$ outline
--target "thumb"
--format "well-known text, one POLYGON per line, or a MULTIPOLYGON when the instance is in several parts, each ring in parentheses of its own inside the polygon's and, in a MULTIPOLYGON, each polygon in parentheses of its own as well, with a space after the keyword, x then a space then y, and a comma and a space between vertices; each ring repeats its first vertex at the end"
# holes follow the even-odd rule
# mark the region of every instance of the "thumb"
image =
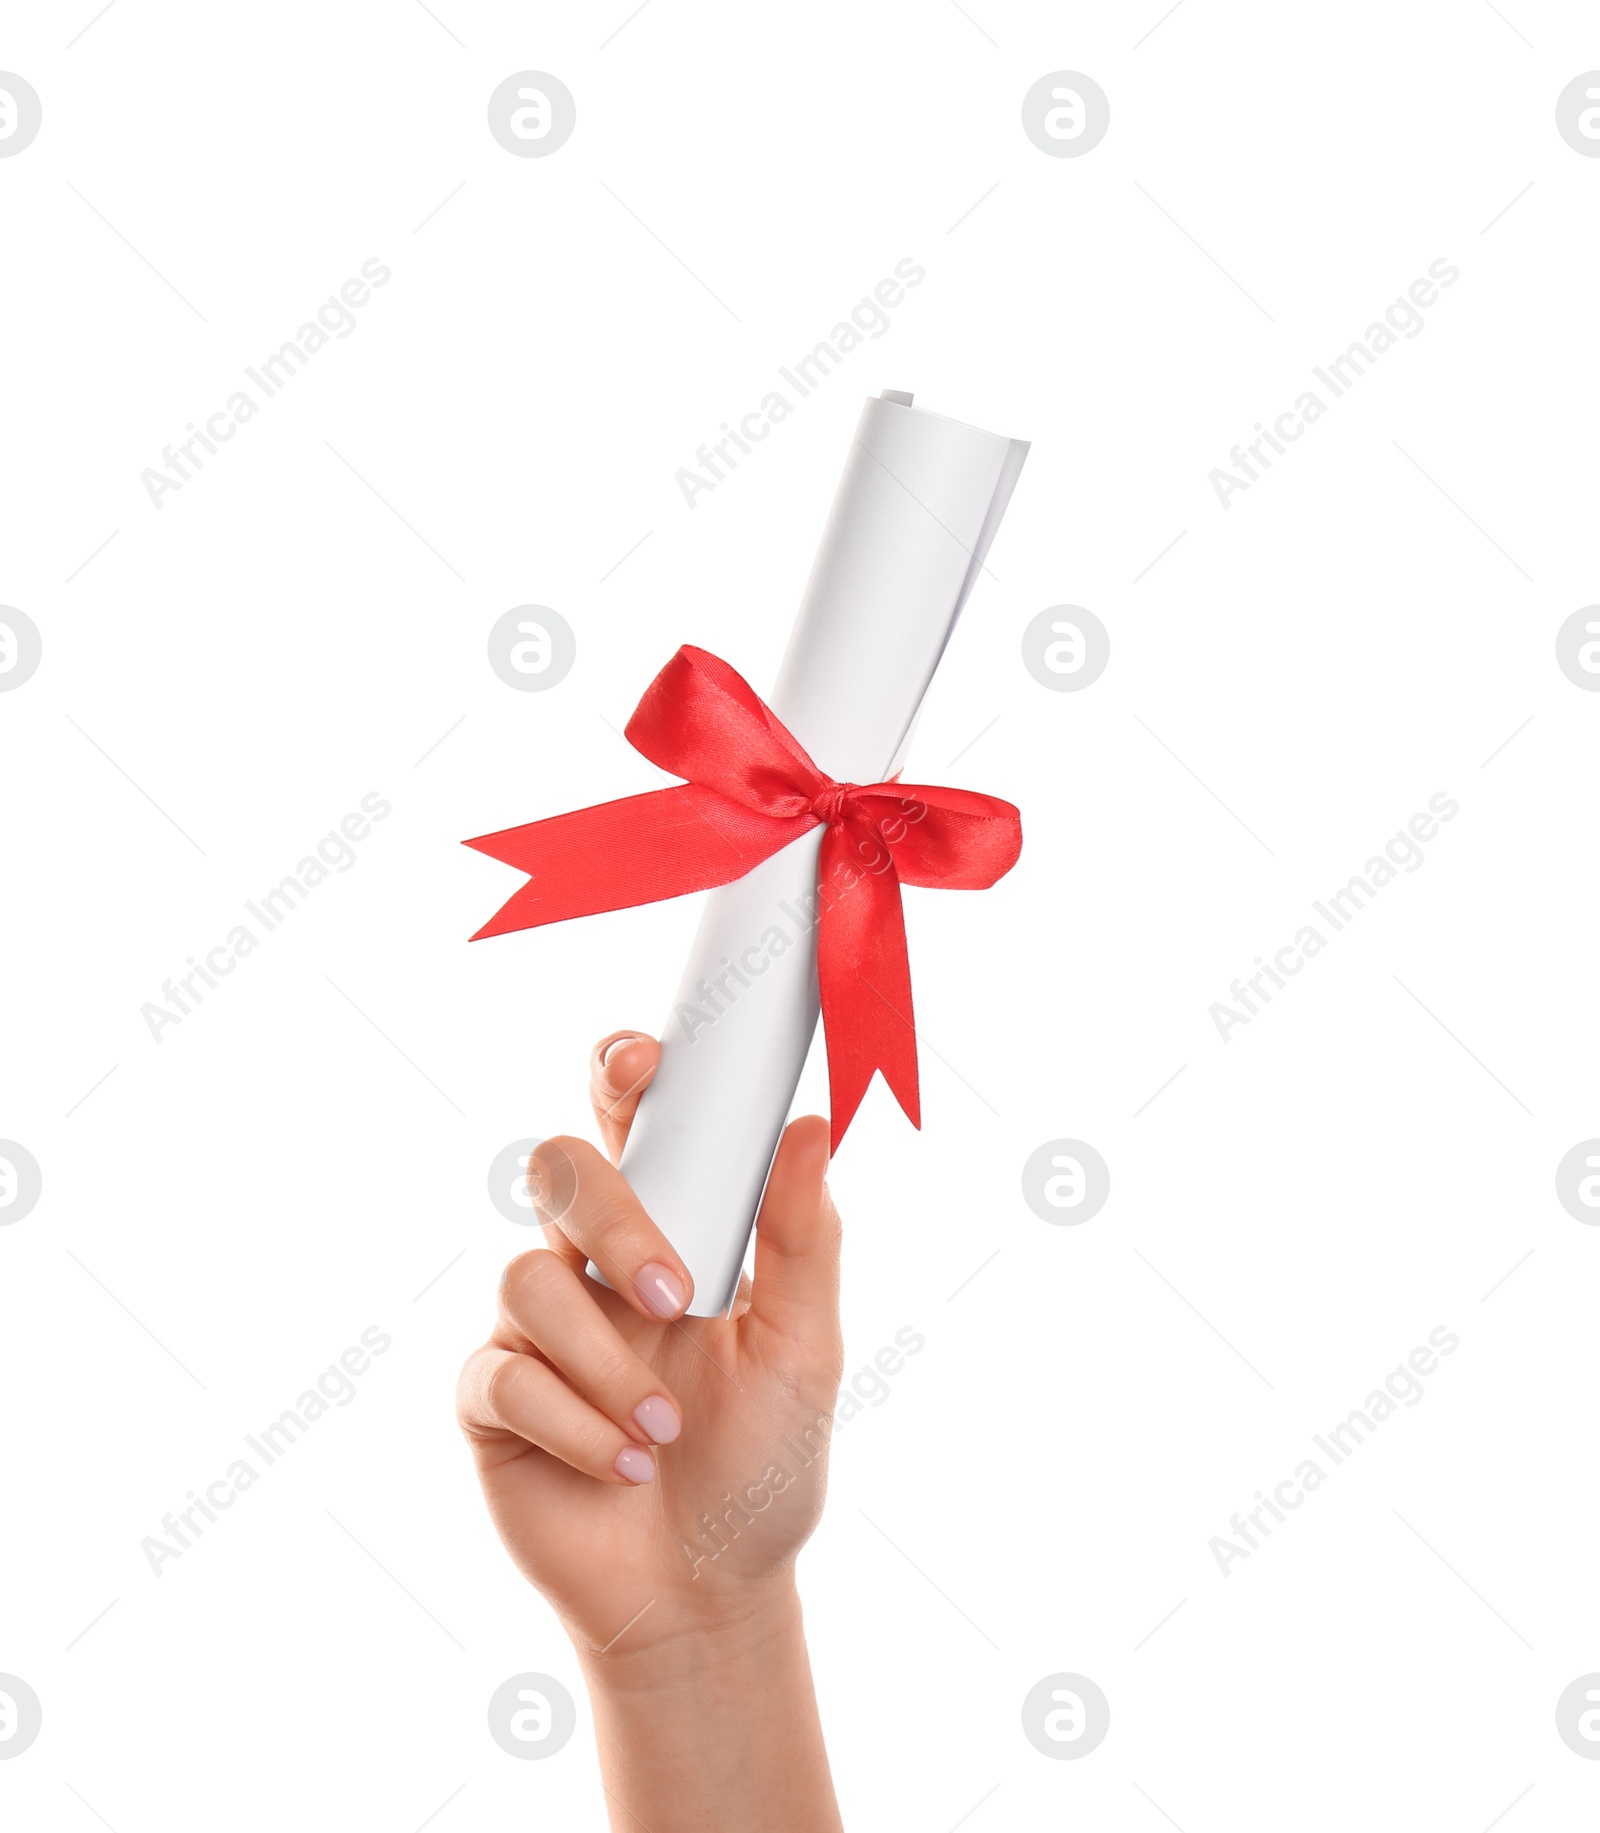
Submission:
POLYGON ((653 1038, 625 1031, 612 1034, 595 1045, 590 1057, 590 1099, 608 1154, 614 1164, 619 1160, 640 1099, 653 1078, 659 1061, 659 1046, 653 1038))
POLYGON ((795 1120, 784 1132, 770 1173, 757 1222, 751 1314, 776 1333, 812 1347, 829 1344, 838 1334, 841 1224, 824 1181, 829 1161, 829 1124, 817 1115, 795 1120))

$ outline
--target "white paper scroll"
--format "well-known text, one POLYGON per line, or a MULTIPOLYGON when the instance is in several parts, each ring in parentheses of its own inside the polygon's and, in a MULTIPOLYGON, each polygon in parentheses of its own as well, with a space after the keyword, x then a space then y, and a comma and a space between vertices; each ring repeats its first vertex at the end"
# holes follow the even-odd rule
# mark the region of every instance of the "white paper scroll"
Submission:
MULTIPOLYGON (((1015 486, 1028 446, 916 409, 909 394, 891 392, 866 402, 769 705, 823 771, 841 782, 883 781, 900 767, 920 705, 1015 486)), ((690 1316, 720 1315, 732 1302, 766 1179, 820 1015, 813 926, 820 827, 782 850, 740 880, 710 893, 674 1005, 661 1034, 661 1064, 638 1109, 620 1166, 634 1190, 690 1269, 696 1286, 690 1316)))

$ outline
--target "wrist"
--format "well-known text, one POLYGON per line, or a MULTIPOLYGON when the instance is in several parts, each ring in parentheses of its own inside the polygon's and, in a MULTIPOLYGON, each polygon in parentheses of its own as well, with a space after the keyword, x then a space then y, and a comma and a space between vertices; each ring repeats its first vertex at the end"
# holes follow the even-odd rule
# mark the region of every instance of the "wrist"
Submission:
POLYGON ((633 1833, 643 1824, 656 1833, 699 1833, 708 1826, 760 1826, 769 1833, 842 1833, 816 1706, 797 1593, 791 1579, 780 1589, 745 1602, 749 1607, 717 1615, 705 1611, 625 1653, 631 1634, 609 1650, 580 1653, 591 1697, 602 1774, 611 1803, 613 1828, 633 1833))
POLYGON ((660 1597, 613 1643, 603 1648, 575 1639, 577 1653, 591 1691, 606 1690, 622 1694, 682 1694, 739 1684, 741 1677, 783 1660, 795 1647, 804 1648, 802 1609, 791 1571, 757 1591, 744 1591, 735 1599, 719 1599, 709 1607, 697 1599, 692 1607, 677 1597, 660 1597))

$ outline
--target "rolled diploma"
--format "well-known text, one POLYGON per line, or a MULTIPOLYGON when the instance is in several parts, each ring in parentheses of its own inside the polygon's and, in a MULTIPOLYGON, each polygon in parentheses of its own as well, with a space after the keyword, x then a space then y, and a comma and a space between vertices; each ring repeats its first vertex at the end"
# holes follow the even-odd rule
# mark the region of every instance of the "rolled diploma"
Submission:
MULTIPOLYGON (((1009 500, 1029 446, 914 408, 907 393, 867 400, 769 705, 822 770, 840 782, 884 781, 900 766, 919 708, 1009 500)), ((709 894, 673 1009, 662 1034, 660 1064, 634 1118, 620 1166, 645 1208, 679 1253, 695 1280, 689 1316, 718 1316, 732 1305, 760 1200, 819 1018, 815 941, 816 871, 823 829, 818 827, 738 880, 709 894)))

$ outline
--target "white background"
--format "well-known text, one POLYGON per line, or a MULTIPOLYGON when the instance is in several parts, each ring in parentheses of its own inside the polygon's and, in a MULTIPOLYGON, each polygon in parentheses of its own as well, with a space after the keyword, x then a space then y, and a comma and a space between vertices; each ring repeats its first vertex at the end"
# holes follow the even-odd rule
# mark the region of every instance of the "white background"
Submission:
POLYGON ((928 1344, 838 1439, 827 1518, 801 1566, 813 1659, 848 1824, 882 1829, 1400 1825, 1561 1829, 1592 1821, 1600 1773, 1556 1737, 1556 1695, 1600 1664, 1593 1452, 1599 1238, 1555 1201, 1556 1162, 1600 1128, 1593 1049, 1596 699, 1557 670, 1555 630, 1594 598, 1596 200, 1600 169, 1556 134, 1555 96, 1600 59, 1591 9, 1545 0, 1178 7, 982 3, 614 6, 114 4, 15 10, 0 55, 41 94, 43 132, 0 170, 7 361, 0 594, 43 632, 43 666, 0 706, 7 895, 1 1128, 44 1168, 38 1208, 0 1235, 5 1575, 0 1661, 44 1700, 44 1733, 0 1778, 8 1825, 380 1829, 604 1826, 586 1704, 566 1639, 497 1547, 450 1413, 455 1369, 489 1324, 497 1269, 530 1239, 488 1203, 486 1167, 508 1140, 586 1126, 584 1051, 610 1027, 660 1023, 695 914, 692 900, 467 948, 516 879, 459 839, 657 783, 614 730, 678 643, 700 642, 769 686, 863 396, 887 386, 1035 447, 927 709, 907 774, 1003 794, 1024 810, 1023 861, 991 894, 909 896, 926 1121, 915 1135, 878 1084, 831 1175, 846 1220, 849 1369, 911 1325, 928 1344), (372 1324, 394 1344, 325 1420, 158 1580, 141 1542, 372 1324), (1440 1324, 1461 1348, 1273 1538, 1223 1578, 1207 1545, 1440 1324), (1207 1010, 1441 790, 1461 813, 1271 1006, 1223 1043, 1207 1010), (1461 278, 1259 483, 1221 508, 1206 475, 1442 256, 1461 278), (394 810, 328 882, 159 1045, 139 1012, 372 790, 394 810), (335 341, 157 511, 139 476, 373 256, 394 276, 335 341), (908 256, 928 277, 726 482, 687 509, 672 476, 908 256), (579 1694, 579 1735, 549 1762, 515 1763, 489 1740, 483 1707, 502 1679, 531 1668, 579 1694), (1111 1734, 1086 1761, 1048 1762, 1021 1735, 1023 1694, 1062 1669, 1092 1676, 1111 1700, 1111 1734), (526 602, 558 608, 577 632, 577 667, 548 694, 513 693, 486 665, 489 625, 526 602), (1111 1166, 1111 1200, 1083 1227, 1048 1227, 1021 1200, 1024 1159, 1064 1135, 1091 1141, 1111 1166), (1111 131, 1087 157, 1048 159, 1021 132, 1021 96, 1052 70, 1087 71, 1110 96, 1111 131), (1021 665, 1022 628, 1057 603, 1090 607, 1111 631, 1111 667, 1083 693, 1049 693, 1021 665), (579 125, 555 157, 513 159, 486 130, 489 92, 530 68, 571 87, 579 125))

